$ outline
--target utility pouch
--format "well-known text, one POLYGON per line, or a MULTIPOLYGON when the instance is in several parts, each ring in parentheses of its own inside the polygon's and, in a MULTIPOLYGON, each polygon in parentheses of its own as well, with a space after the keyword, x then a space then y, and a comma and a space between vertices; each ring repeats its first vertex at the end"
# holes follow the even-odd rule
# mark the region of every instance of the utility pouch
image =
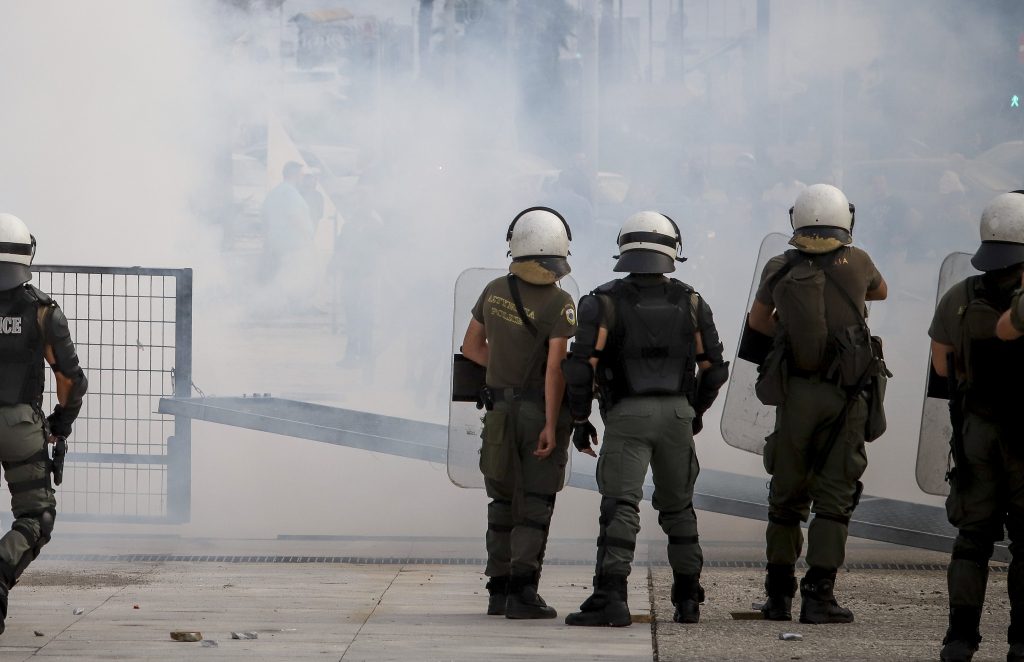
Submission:
POLYGON ((512 457, 512 444, 513 436, 509 428, 511 412, 507 410, 492 410, 485 413, 483 430, 481 434, 482 442, 479 467, 484 477, 497 481, 504 481, 508 478, 512 457))
POLYGON ((870 442, 882 436, 888 428, 884 408, 884 401, 888 378, 892 376, 884 361, 882 342, 878 336, 871 336, 870 341, 872 350, 874 366, 868 369, 875 372, 866 388, 868 400, 867 417, 865 423, 865 441, 870 442))
POLYGON ((767 406, 779 406, 785 402, 787 389, 788 367, 786 358, 788 349, 784 333, 777 333, 772 349, 758 369, 758 375, 755 385, 755 393, 761 403, 767 406))
POLYGON ((839 385, 845 388, 853 387, 860 383, 869 372, 875 368, 871 334, 864 324, 856 324, 845 327, 840 333, 835 335, 833 339, 836 351, 836 366, 835 370, 839 385))

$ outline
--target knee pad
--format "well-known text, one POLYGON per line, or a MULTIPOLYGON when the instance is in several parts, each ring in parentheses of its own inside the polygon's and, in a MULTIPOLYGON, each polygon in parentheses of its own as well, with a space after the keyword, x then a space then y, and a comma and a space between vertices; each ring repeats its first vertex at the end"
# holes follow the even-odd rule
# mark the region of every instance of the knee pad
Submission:
POLYGON ((599 513, 599 523, 602 527, 606 526, 611 522, 618 504, 618 500, 613 497, 602 496, 599 513))
POLYGON ((639 514, 640 510, 639 505, 628 499, 624 498, 603 496, 601 501, 599 523, 606 525, 610 522, 619 506, 623 506, 639 514))
POLYGON ((838 524, 844 527, 848 527, 850 521, 850 517, 828 513, 815 513, 815 519, 817 520, 830 521, 838 524))
POLYGON ((786 527, 800 527, 800 518, 792 515, 777 515, 769 513, 768 519, 770 523, 786 527))
POLYGON ((40 525, 41 534, 40 535, 40 541, 44 543, 49 541, 54 527, 56 514, 54 509, 46 509, 38 518, 40 525))
POLYGON ((687 511, 678 511, 660 512, 659 510, 658 517, 658 522, 660 526, 664 527, 665 521, 671 518, 678 516, 682 514, 687 511))
POLYGON ((960 530, 954 544, 952 554, 952 560, 966 560, 974 562, 980 565, 987 565, 994 551, 994 542, 990 536, 980 532, 960 530))

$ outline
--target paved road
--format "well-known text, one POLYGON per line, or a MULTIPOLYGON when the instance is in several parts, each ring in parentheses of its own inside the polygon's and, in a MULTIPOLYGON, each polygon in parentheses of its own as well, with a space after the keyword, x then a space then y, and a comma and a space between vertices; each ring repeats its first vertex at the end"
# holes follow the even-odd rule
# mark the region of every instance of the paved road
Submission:
MULTIPOLYGON (((858 614, 855 625, 815 627, 732 620, 730 612, 743 610, 762 597, 763 572, 758 542, 705 543, 707 600, 699 626, 671 624, 670 571, 664 564, 662 543, 638 546, 640 561, 631 579, 630 605, 639 622, 626 629, 569 629, 560 621, 518 622, 482 615, 486 599, 477 539, 295 538, 272 540, 199 540, 168 536, 109 538, 67 536, 51 545, 13 591, 7 632, 0 638, 0 662, 35 659, 102 660, 234 659, 271 660, 653 660, 655 655, 649 611, 652 586, 658 660, 840 660, 935 659, 945 620, 944 555, 862 541, 850 541, 850 571, 841 574, 837 593, 858 614), (169 632, 178 629, 197 629, 218 646, 171 642, 169 632), (231 631, 257 631, 260 637, 253 641, 230 640, 231 631), (802 633, 803 642, 779 642, 782 630, 802 633)), ((541 591, 562 617, 589 595, 593 542, 564 540, 552 543, 541 591)), ((1004 659, 1008 607, 1005 595, 1005 567, 994 564, 983 628, 985 639, 979 660, 1004 659)))

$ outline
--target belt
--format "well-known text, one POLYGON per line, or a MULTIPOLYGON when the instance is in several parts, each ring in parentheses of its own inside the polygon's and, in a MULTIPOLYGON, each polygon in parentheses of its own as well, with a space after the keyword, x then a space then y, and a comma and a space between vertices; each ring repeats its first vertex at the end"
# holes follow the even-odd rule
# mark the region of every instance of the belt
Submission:
POLYGON ((504 388, 492 387, 487 387, 491 391, 492 397, 494 402, 510 402, 518 400, 523 401, 544 402, 544 393, 543 389, 528 389, 509 387, 504 388))

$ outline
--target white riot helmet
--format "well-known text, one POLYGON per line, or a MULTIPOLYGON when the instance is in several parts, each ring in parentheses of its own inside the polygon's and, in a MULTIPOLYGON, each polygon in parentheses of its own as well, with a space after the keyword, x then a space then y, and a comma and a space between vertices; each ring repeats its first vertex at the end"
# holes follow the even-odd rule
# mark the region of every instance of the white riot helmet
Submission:
POLYGON ((673 272, 675 268, 675 261, 686 261, 680 256, 681 244, 681 236, 677 225, 672 219, 663 213, 652 211, 643 211, 630 216, 623 225, 618 236, 618 244, 620 251, 613 271, 646 274, 660 274, 673 272))
POLYGON ((981 246, 972 259, 972 265, 980 271, 991 272, 1024 262, 1024 191, 1015 191, 997 196, 986 206, 981 216, 980 229, 981 246))
POLYGON ((0 213, 0 291, 15 288, 31 280, 31 272, 29 268, 34 257, 36 244, 35 240, 22 220, 12 214, 6 213, 0 213))
POLYGON ((509 243, 509 256, 513 258, 509 271, 529 283, 542 285, 553 284, 572 271, 567 260, 571 238, 571 231, 563 216, 553 209, 539 206, 525 209, 514 218, 508 229, 506 239, 509 243))
POLYGON ((789 211, 794 234, 789 243, 805 253, 820 254, 831 252, 852 242, 852 234, 855 218, 855 209, 841 190, 829 184, 813 184, 802 191, 789 211))

